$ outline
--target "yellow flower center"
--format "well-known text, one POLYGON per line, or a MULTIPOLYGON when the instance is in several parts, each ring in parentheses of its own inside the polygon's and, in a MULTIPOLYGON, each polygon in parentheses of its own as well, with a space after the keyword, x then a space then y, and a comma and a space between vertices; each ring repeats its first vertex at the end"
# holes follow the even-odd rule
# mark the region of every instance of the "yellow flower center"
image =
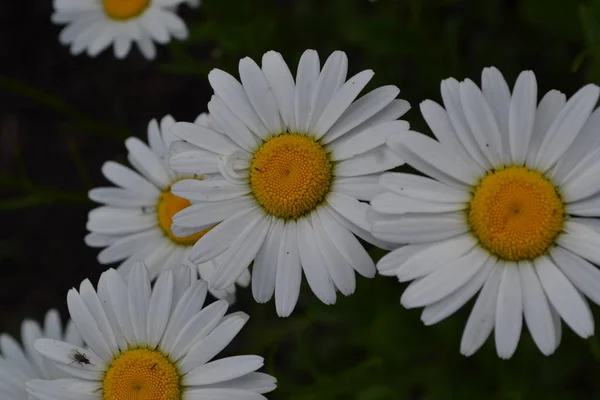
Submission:
POLYGON ((146 349, 133 349, 122 354, 112 362, 106 373, 103 383, 103 400, 181 400, 180 382, 181 378, 176 368, 164 355, 159 352, 146 349))
POLYGON ((159 226, 170 239, 177 244, 181 245, 190 246, 194 244, 209 231, 214 227, 210 227, 197 233, 183 237, 177 237, 171 230, 173 216, 180 211, 190 206, 190 201, 172 194, 170 188, 162 192, 157 206, 157 210, 159 226))
POLYGON ((109 18, 117 20, 126 20, 137 17, 145 11, 149 6, 151 0, 102 0, 104 11, 109 18))
POLYGON ((565 216, 564 205, 554 185, 538 172, 522 167, 513 166, 489 174, 480 181, 473 194, 468 212, 468 221, 474 233, 484 247, 502 259, 514 261, 536 258, 546 252, 562 229, 565 216))
POLYGON ((315 209, 325 198, 330 189, 333 173, 333 169, 327 153, 323 147, 313 139, 303 135, 295 134, 283 134, 267 140, 255 153, 250 168, 250 183, 252 191, 259 204, 270 214, 283 219, 295 219, 315 209))

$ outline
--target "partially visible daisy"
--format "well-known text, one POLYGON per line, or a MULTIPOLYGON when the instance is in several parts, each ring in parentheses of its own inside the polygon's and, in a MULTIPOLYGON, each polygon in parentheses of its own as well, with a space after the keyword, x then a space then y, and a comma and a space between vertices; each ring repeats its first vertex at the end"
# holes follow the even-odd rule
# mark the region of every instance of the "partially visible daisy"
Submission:
POLYGON ((55 24, 69 24, 60 34, 59 39, 61 44, 70 45, 72 54, 77 55, 86 50, 89 56, 94 57, 111 45, 114 45, 114 53, 117 58, 122 59, 129 53, 132 43, 136 43, 143 55, 148 59, 154 59, 156 55, 155 42, 162 44, 168 43, 172 37, 181 40, 187 38, 188 32, 186 25, 175 13, 176 6, 188 0, 54 0, 54 7, 55 11, 51 18, 55 24))
POLYGON ((23 348, 10 336, 6 334, 0 335, 0 398, 8 400, 27 400, 28 398, 25 386, 26 381, 37 378, 51 380, 66 377, 65 373, 42 356, 34 347, 35 341, 40 338, 46 338, 64 341, 74 346, 82 346, 82 341, 71 320, 64 331, 58 311, 52 309, 46 313, 43 326, 32 320, 25 320, 21 327, 21 339, 23 343, 23 348))
POLYGON ((600 304, 600 272, 595 264, 600 264, 600 181, 597 176, 600 171, 600 110, 592 111, 598 99, 599 87, 586 85, 567 101, 565 95, 551 90, 537 104, 537 85, 534 73, 526 70, 520 74, 511 93, 501 73, 496 68, 485 68, 482 75, 482 91, 471 81, 444 80, 440 86, 445 108, 428 99, 421 104, 421 112, 438 141, 411 131, 388 138, 387 144, 409 164, 430 177, 396 173, 383 174, 380 181, 388 191, 375 197, 371 203, 374 211, 370 215, 373 236, 405 245, 383 257, 377 265, 380 274, 397 276, 401 282, 413 280, 400 300, 406 308, 425 307, 421 318, 426 325, 434 324, 452 314, 480 291, 465 328, 460 351, 469 356, 481 347, 493 330, 497 352, 501 358, 511 358, 518 345, 524 319, 534 341, 544 355, 554 353, 561 340, 561 319, 581 337, 586 338, 594 333, 593 316, 583 295, 600 304))
POLYGON ((133 265, 129 281, 125 282, 120 274, 111 269, 102 274, 96 291, 88 280, 83 281, 79 290, 71 289, 66 297, 70 313, 78 330, 89 348, 82 348, 59 340, 38 339, 35 344, 36 349, 69 374, 70 378, 55 381, 43 380, 32 380, 27 383, 28 393, 43 400, 85 399, 110 400, 126 399, 147 400, 213 399, 254 400, 266 399, 261 394, 275 390, 276 378, 255 371, 263 366, 263 358, 255 355, 236 356, 210 361, 225 348, 247 322, 248 316, 240 311, 225 316, 228 306, 226 301, 221 300, 204 307, 207 290, 206 281, 195 281, 190 267, 183 266, 162 273, 152 288, 148 271, 143 263, 133 265), (74 363, 74 353, 80 361, 74 363))
MULTIPOLYGON (((185 178, 203 179, 205 176, 183 175, 168 168, 168 149, 176 138, 168 132, 175 121, 171 116, 165 116, 159 123, 155 120, 150 121, 148 128, 148 146, 136 137, 128 138, 125 143, 128 150, 128 159, 138 172, 110 160, 103 165, 102 172, 107 179, 118 187, 93 188, 89 193, 91 199, 104 205, 89 212, 87 227, 91 232, 84 240, 90 247, 105 247, 98 255, 98 262, 106 264, 122 261, 118 269, 126 278, 133 261, 144 261, 148 267, 152 280, 163 270, 178 266, 188 261, 188 254, 192 247, 209 229, 182 237, 175 236, 171 229, 173 215, 189 206, 190 201, 172 194, 170 188, 176 182, 185 178)), ((198 271, 202 279, 211 280, 215 266, 214 261, 198 264, 198 271)), ((235 298, 235 284, 219 290, 211 290, 212 294, 219 298, 226 298, 232 303, 235 298)), ((238 278, 237 283, 243 286, 249 286, 250 274, 247 270, 238 278)), ((196 122, 205 124, 209 117, 205 115, 200 115, 196 122)))
POLYGON ((313 292, 325 304, 334 304, 337 290, 347 296, 355 291, 355 271, 370 278, 376 273, 373 261, 355 236, 385 248, 387 244, 372 237, 366 219, 367 201, 383 189, 378 182, 380 173, 404 162, 385 145, 386 137, 408 130, 408 122, 398 120, 409 108, 408 102, 396 98, 400 90, 394 86, 380 87, 354 101, 373 76, 372 70, 363 71, 346 80, 348 61, 345 53, 336 50, 321 68, 317 52, 309 49, 301 56, 295 81, 280 53, 270 51, 263 56, 261 67, 248 57, 239 62, 240 82, 224 71, 214 69, 208 76, 215 93, 208 106, 212 123, 207 127, 186 123, 176 123, 170 131, 184 141, 173 148, 170 166, 176 170, 201 174, 221 171, 221 177, 204 180, 182 180, 173 185, 172 192, 196 203, 173 217, 175 232, 196 232, 220 222, 196 244, 190 254, 192 262, 202 263, 219 256, 216 273, 211 285, 218 289, 230 286, 254 259, 252 285, 254 298, 259 302, 266 302, 275 294, 276 309, 280 316, 289 316, 297 303, 303 271, 313 292))

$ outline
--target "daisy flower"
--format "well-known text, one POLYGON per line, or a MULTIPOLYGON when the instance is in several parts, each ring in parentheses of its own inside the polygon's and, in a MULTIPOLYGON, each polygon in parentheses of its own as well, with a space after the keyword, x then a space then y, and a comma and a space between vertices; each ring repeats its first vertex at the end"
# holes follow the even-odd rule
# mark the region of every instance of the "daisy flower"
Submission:
POLYGON ((155 42, 162 44, 168 43, 172 37, 181 40, 187 38, 188 32, 186 25, 175 13, 176 7, 187 0, 53 0, 55 11, 51 18, 54 24, 67 24, 60 34, 59 40, 62 45, 70 45, 72 54, 77 55, 86 50, 89 56, 94 57, 114 43, 114 53, 117 58, 123 59, 129 52, 134 41, 146 59, 154 59, 156 55, 155 42))
POLYGON ((189 252, 192 262, 201 263, 219 256, 214 280, 210 282, 217 290, 230 286, 253 260, 252 292, 257 302, 266 302, 275 294, 276 309, 280 316, 289 316, 297 302, 303 272, 313 292, 325 304, 334 304, 337 290, 348 296, 355 290, 355 272, 370 278, 376 273, 373 261, 355 236, 383 247, 387 244, 372 237, 366 219, 367 204, 359 200, 369 200, 382 189, 378 182, 380 173, 404 162, 385 145, 386 137, 408 130, 408 122, 396 120, 410 108, 407 102, 396 98, 400 90, 394 86, 380 87, 354 101, 373 76, 373 71, 365 70, 346 80, 348 61, 344 52, 335 51, 321 69, 318 54, 310 49, 301 56, 295 81, 281 54, 271 51, 264 54, 261 68, 249 57, 239 62, 240 82, 226 72, 217 69, 210 72, 209 79, 215 93, 208 106, 213 125, 206 127, 181 122, 174 125, 171 132, 184 141, 173 150, 170 165, 175 170, 204 174, 219 171, 220 177, 204 180, 181 180, 173 185, 172 192, 196 203, 173 217, 175 232, 194 232, 219 223, 189 252))
POLYGON ((35 350, 34 343, 39 338, 48 338, 56 340, 62 340, 74 346, 82 346, 82 341, 73 323, 69 321, 65 330, 63 329, 60 317, 56 310, 51 310, 46 313, 43 326, 32 320, 25 320, 21 327, 21 336, 24 349, 10 336, 6 334, 0 335, 0 398, 12 400, 27 400, 28 398, 25 386, 26 381, 39 378, 51 380, 66 377, 65 373, 54 365, 35 350))
POLYGON ((183 400, 206 399, 256 400, 265 399, 261 394, 274 390, 277 382, 273 377, 255 371, 263 365, 263 358, 251 355, 231 357, 210 361, 226 347, 246 323, 248 316, 240 311, 226 316, 227 301, 219 300, 203 308, 207 292, 207 283, 196 279, 191 267, 183 266, 163 272, 151 289, 149 270, 141 263, 135 263, 128 283, 112 268, 101 275, 96 292, 89 280, 82 281, 79 291, 71 288, 67 297, 68 308, 75 325, 89 348, 82 348, 59 340, 39 339, 35 342, 35 349, 69 374, 69 378, 58 380, 32 380, 27 383, 27 393, 41 400, 62 400, 66 399, 107 400, 131 399, 142 400, 183 400))
MULTIPOLYGON (((85 241, 89 246, 104 248, 98 255, 98 260, 102 265, 122 261, 118 269, 126 278, 134 261, 144 261, 149 269, 152 280, 164 269, 176 267, 188 261, 188 254, 192 247, 210 228, 182 237, 175 236, 171 229, 173 215, 189 206, 190 201, 172 194, 170 188, 174 183, 186 177, 192 177, 194 181, 205 176, 183 175, 170 169, 168 165, 168 148, 176 138, 168 131, 175 122, 171 116, 166 116, 159 123, 155 120, 150 121, 148 128, 148 146, 137 138, 133 137, 126 140, 125 144, 128 151, 128 159, 138 172, 112 161, 105 163, 102 168, 103 175, 117 187, 94 188, 88 193, 91 199, 104 205, 89 212, 87 227, 91 233, 86 236, 85 241)), ((215 266, 214 260, 197 265, 201 279, 211 281, 215 266)), ((226 298, 232 303, 235 298, 235 284, 219 290, 211 290, 211 294, 218 298, 226 298)), ((249 285, 250 273, 246 270, 236 282, 244 287, 249 285)), ((202 124, 208 120, 207 115, 200 115, 196 122, 202 124)))
POLYGON ((441 90, 445 109, 429 99, 421 103, 421 113, 438 140, 410 131, 388 138, 387 144, 409 164, 429 177, 397 173, 384 174, 379 181, 388 190, 373 199, 370 217, 374 237, 406 245, 384 256, 377 265, 380 274, 397 276, 401 282, 414 280, 403 293, 401 302, 406 308, 423 307, 422 321, 429 326, 452 314, 479 292, 463 333, 460 353, 471 356, 484 343, 493 330, 497 352, 500 358, 511 358, 518 344, 524 319, 532 338, 542 353, 548 355, 554 352, 561 340, 561 318, 579 336, 586 338, 594 333, 593 318, 584 295, 596 303, 600 302, 600 272, 594 264, 600 264, 600 185, 598 178, 600 146, 600 111, 592 111, 598 99, 599 87, 586 85, 567 101, 564 94, 552 89, 537 103, 537 85, 534 73, 526 70, 520 74, 511 93, 501 73, 496 68, 485 68, 482 75, 482 90, 468 79, 460 83, 454 79, 443 80, 441 90))

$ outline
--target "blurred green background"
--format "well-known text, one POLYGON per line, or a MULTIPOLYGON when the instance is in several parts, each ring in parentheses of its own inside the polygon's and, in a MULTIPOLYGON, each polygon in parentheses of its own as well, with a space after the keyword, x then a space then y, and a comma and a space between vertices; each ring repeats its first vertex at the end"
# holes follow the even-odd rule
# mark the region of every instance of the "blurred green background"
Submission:
MULTIPOLYGON (((269 49, 280 51, 293 69, 305 48, 317 49, 323 61, 333 49, 345 50, 350 58, 349 75, 370 67, 376 74, 368 89, 391 83, 401 87, 401 97, 409 100, 414 108, 405 116, 415 129, 427 132, 417 107, 426 97, 440 102, 439 82, 449 76, 479 80, 482 68, 493 65, 501 69, 511 86, 521 69, 534 69, 541 94, 555 87, 569 95, 586 82, 600 83, 600 0, 374 0, 206 0, 198 10, 179 8, 191 31, 189 40, 160 48, 157 60, 148 63, 136 50, 124 61, 117 61, 109 50, 94 60, 86 56, 72 57, 57 39, 60 28, 50 23, 52 7, 50 0, 0 1, 0 329, 18 337, 23 318, 40 319, 48 307, 56 307, 66 316, 65 292, 88 276, 94 283, 105 268, 96 262, 97 250, 84 246, 86 214, 94 206, 86 198, 87 189, 106 184, 99 171, 104 160, 125 161, 124 139, 130 135, 145 137, 148 120, 171 114, 178 120, 191 121, 204 110, 212 92, 205 76, 215 66, 237 75, 237 61, 246 55, 258 60, 269 49)), ((360 277, 354 296, 339 297, 336 306, 321 305, 304 284, 299 306, 289 319, 277 319, 273 303, 255 305, 249 290, 238 291, 238 303, 232 308, 250 313, 250 322, 226 352, 255 353, 266 357, 266 371, 279 378, 279 388, 268 398, 305 400, 314 399, 597 399, 600 394, 600 348, 597 337, 582 341, 564 326, 563 343, 552 357, 542 357, 525 331, 515 356, 507 362, 498 359, 491 339, 473 358, 459 355, 460 338, 471 304, 447 320, 432 327, 423 327, 418 310, 403 310, 398 301, 404 287, 391 278, 377 277, 371 281, 360 277)), ((377 259, 384 253, 373 248, 372 255, 377 259)))

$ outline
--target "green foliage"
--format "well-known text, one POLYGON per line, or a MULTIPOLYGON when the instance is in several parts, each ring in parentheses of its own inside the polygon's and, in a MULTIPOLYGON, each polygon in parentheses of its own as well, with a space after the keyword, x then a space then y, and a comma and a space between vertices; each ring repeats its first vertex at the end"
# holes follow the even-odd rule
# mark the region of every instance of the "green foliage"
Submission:
MULTIPOLYGON (((451 76, 461 79, 468 77, 479 83, 482 68, 492 65, 499 67, 511 85, 520 70, 533 69, 538 77, 539 93, 555 88, 569 94, 587 82, 600 83, 600 0, 351 0, 205 0, 199 10, 183 12, 191 33, 186 42, 172 42, 156 63, 149 66, 156 76, 173 78, 178 86, 206 87, 206 74, 215 67, 237 75, 237 60, 248 55, 258 61, 264 52, 273 49, 281 52, 292 67, 306 48, 318 49, 322 61, 336 48, 348 52, 350 75, 368 67, 377 73, 370 87, 392 84, 402 88, 401 97, 410 101, 413 108, 406 117, 413 129, 429 132, 418 111, 420 101, 429 98, 440 103, 439 82, 451 76)), ((509 362, 497 359, 492 339, 475 355, 467 359, 459 354, 460 337, 472 303, 452 317, 432 327, 423 327, 417 310, 404 310, 398 300, 405 285, 380 276, 370 280, 358 276, 356 293, 349 297, 339 296, 335 306, 326 306, 317 301, 304 283, 299 305, 290 318, 277 319, 273 302, 263 305, 255 304, 249 290, 240 291, 236 308, 252 315, 250 321, 231 351, 260 354, 266 358, 265 370, 279 378, 279 388, 268 397, 275 399, 312 400, 355 399, 359 400, 532 399, 596 399, 600 394, 600 382, 597 378, 600 350, 597 339, 581 340, 563 326, 563 342, 553 357, 542 357, 525 331, 516 354, 509 362)), ((68 204, 84 202, 86 188, 103 185, 96 170, 90 175, 76 142, 69 143, 74 170, 70 171, 81 183, 78 193, 37 185, 19 172, 10 177, 0 177, 0 184, 17 195, 0 203, 0 210, 12 210, 59 203, 68 204)), ((89 133, 98 134, 91 145, 125 137, 127 132, 107 126, 70 107, 60 98, 1 75, 0 88, 53 110, 89 133)), ((211 94, 199 91, 192 100, 194 107, 187 120, 204 111, 211 94)), ((112 159, 125 152, 118 141, 104 159, 112 159)), ((161 112, 183 117, 182 112, 163 106, 161 112)), ((113 61, 117 75, 128 61, 113 61)), ((124 113, 136 113, 135 104, 126 104, 124 113)), ((379 249, 369 249, 376 260, 385 253, 379 249)), ((0 241, 0 255, 11 246, 0 241)), ((83 242, 68 242, 64 246, 84 246, 83 242)), ((141 124, 136 136, 146 135, 141 124)), ((115 115, 108 115, 109 120, 121 120, 115 115)))

